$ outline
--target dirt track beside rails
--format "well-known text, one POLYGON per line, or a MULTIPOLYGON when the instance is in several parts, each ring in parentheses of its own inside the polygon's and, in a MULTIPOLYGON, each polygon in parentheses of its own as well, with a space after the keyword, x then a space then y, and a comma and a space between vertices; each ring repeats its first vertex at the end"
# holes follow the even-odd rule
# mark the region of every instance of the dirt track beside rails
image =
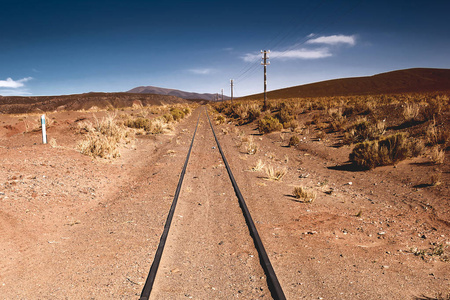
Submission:
MULTIPOLYGON (((312 135, 304 134, 298 147, 286 147, 291 132, 258 135, 254 125, 237 126, 227 124, 216 126, 218 137, 257 227, 287 299, 410 299, 424 295, 431 297, 439 292, 446 293, 450 290, 449 262, 436 255, 414 255, 412 249, 431 251, 439 245, 448 247, 450 239, 449 171, 448 162, 443 167, 442 185, 435 187, 421 185, 432 171, 425 158, 418 158, 364 172, 353 172, 337 168, 347 160, 350 147, 332 148, 333 141, 318 141, 312 135), (266 180, 264 172, 251 171, 260 158, 267 165, 288 169, 281 182, 266 180), (305 186, 317 192, 317 199, 311 204, 298 202, 292 195, 294 186, 305 186), (249 155, 240 146, 243 135, 253 137, 258 146, 257 154, 249 155)), ((90 112, 58 112, 51 115, 58 122, 48 129, 48 137, 55 139, 57 146, 41 145, 39 132, 24 133, 26 128, 21 116, 1 115, 0 145, 0 299, 138 299, 151 264, 178 181, 197 119, 197 111, 177 124, 170 135, 137 136, 134 145, 121 150, 123 156, 110 162, 94 160, 74 150, 79 136, 72 129, 79 117, 93 118, 90 112)), ((234 268, 246 269, 259 261, 240 246, 250 244, 249 240, 239 241, 243 245, 228 244, 226 238, 233 234, 213 222, 214 217, 225 213, 239 220, 236 210, 220 205, 231 199, 233 192, 226 180, 226 174, 205 121, 200 127, 189 170, 180 198, 179 216, 173 226, 179 227, 190 222, 206 221, 212 232, 220 232, 224 238, 205 232, 180 231, 168 255, 162 274, 170 281, 185 276, 196 278, 195 268, 203 269, 203 286, 197 284, 194 292, 185 291, 183 285, 176 291, 177 299, 221 298, 208 278, 217 270, 206 265, 218 266, 225 276, 235 276, 234 268), (202 256, 204 252, 211 255, 204 267, 193 262, 192 256, 202 256), (182 244, 187 244, 184 254, 172 262, 171 256, 182 244), (198 220, 196 213, 207 214, 205 220, 198 220), (195 243, 189 244, 188 233, 194 237, 195 243)), ((223 293, 228 297, 247 299, 253 295, 269 299, 271 294, 251 291, 262 284, 260 274, 253 275, 246 271, 241 286, 232 286, 223 293)), ((236 238, 246 235, 243 230, 236 238)))

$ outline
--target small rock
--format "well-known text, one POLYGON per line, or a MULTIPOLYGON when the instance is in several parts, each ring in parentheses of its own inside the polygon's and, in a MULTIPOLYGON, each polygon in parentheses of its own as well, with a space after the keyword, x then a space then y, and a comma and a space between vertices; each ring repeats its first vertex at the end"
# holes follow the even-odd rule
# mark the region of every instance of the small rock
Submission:
POLYGON ((385 235, 387 233, 383 231, 381 232, 379 232, 378 235, 385 235))

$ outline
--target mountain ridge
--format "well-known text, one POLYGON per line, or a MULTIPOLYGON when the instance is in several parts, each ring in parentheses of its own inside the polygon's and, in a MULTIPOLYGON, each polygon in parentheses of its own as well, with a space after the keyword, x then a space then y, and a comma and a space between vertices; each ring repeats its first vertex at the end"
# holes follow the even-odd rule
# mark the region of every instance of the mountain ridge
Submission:
MULTIPOLYGON (((188 92, 175 89, 164 88, 152 86, 140 86, 127 91, 127 93, 148 94, 170 95, 189 100, 206 100, 213 101, 217 96, 217 94, 205 93, 188 92)), ((224 95, 224 99, 229 99, 229 97, 224 95)), ((221 97, 221 95, 218 96, 221 97)))

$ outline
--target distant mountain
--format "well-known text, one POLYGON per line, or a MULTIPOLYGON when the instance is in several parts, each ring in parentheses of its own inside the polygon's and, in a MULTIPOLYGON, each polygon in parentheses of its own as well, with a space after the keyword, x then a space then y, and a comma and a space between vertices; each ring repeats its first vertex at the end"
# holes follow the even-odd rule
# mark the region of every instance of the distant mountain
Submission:
MULTIPOLYGON (((268 92, 268 98, 275 99, 288 98, 311 97, 344 96, 359 95, 374 95, 404 93, 419 93, 444 91, 450 93, 450 69, 415 68, 384 73, 372 76, 338 79, 291 87, 268 92)), ((240 98, 241 99, 259 99, 263 98, 263 94, 257 94, 240 98)))
MULTIPOLYGON (((127 91, 127 93, 151 94, 176 96, 177 97, 190 100, 207 100, 211 101, 217 98, 217 94, 201 93, 188 92, 174 89, 170 89, 151 86, 140 86, 127 91)), ((224 95, 224 99, 228 99, 230 98, 224 95)), ((218 96, 221 98, 221 95, 218 96)))

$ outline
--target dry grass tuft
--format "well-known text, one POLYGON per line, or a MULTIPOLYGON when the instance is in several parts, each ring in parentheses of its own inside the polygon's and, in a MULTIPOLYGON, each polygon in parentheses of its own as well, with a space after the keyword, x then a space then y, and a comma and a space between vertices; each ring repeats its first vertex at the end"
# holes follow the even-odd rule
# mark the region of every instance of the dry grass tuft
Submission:
POLYGON ((436 122, 433 118, 433 120, 427 127, 425 131, 425 133, 427 141, 427 145, 429 146, 433 146, 439 144, 441 144, 445 146, 449 144, 450 138, 450 133, 447 131, 441 129, 436 126, 436 122))
POLYGON ((261 159, 259 159, 254 167, 253 166, 251 170, 255 172, 257 172, 262 171, 265 166, 265 165, 261 159))
POLYGON ((246 143, 245 144, 245 150, 247 154, 251 155, 256 154, 258 149, 258 145, 254 142, 253 136, 249 136, 246 143))
POLYGON ((431 160, 434 164, 443 164, 445 159, 445 151, 440 149, 440 147, 438 146, 434 146, 430 152, 431 160))
POLYGON ((310 192, 305 189, 307 188, 301 187, 295 187, 293 193, 294 197, 301 200, 305 203, 310 203, 314 202, 316 198, 316 194, 314 192, 310 192))
POLYGON ((432 174, 430 178, 430 185, 433 186, 437 186, 441 184, 442 184, 442 174, 441 172, 437 172, 433 174, 432 174))
POLYGON ((403 116, 405 121, 407 122, 411 122, 415 120, 419 114, 420 108, 420 106, 416 103, 406 103, 403 110, 403 116))
POLYGON ((281 181, 283 177, 287 174, 287 168, 277 169, 276 169, 272 166, 267 166, 265 169, 266 174, 267 176, 267 180, 277 181, 281 181))

